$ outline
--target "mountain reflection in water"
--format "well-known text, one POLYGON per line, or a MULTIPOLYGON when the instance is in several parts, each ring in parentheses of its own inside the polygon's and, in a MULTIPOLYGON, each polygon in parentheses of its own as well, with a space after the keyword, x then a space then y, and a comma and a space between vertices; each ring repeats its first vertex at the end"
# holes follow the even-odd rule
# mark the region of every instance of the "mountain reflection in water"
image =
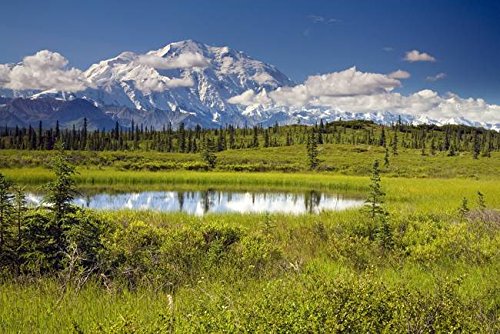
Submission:
MULTIPOLYGON (((112 194, 105 193, 82 196, 75 199, 74 203, 82 207, 100 210, 120 210, 124 209, 137 210, 151 210, 163 212, 184 212, 196 215, 202 215, 208 213, 223 213, 227 212, 244 213, 287 213, 291 214, 318 213, 325 210, 332 210, 337 211, 362 206, 364 201, 357 199, 346 198, 337 194, 329 194, 312 191, 302 193, 268 192, 237 192, 209 190, 207 191, 153 191, 112 194)), ((42 195, 28 194, 27 199, 33 205, 41 204, 42 195)))

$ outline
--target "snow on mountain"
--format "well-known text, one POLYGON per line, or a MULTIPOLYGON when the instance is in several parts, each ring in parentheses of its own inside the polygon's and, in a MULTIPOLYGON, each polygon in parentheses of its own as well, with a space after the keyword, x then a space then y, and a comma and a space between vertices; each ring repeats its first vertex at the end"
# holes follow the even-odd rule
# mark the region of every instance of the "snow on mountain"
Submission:
MULTIPOLYGON (((77 79, 88 83, 85 89, 69 92, 53 89, 42 91, 0 89, 0 95, 11 99, 9 103, 0 107, 0 122, 23 125, 28 120, 30 124, 38 118, 53 122, 58 115, 63 116, 68 125, 81 120, 81 115, 91 116, 96 127, 101 119, 108 126, 117 119, 122 126, 129 126, 131 122, 159 128, 169 122, 176 126, 183 121, 188 128, 199 124, 205 127, 215 127, 231 124, 239 126, 259 124, 269 127, 277 122, 281 124, 314 124, 321 119, 325 121, 363 119, 385 124, 395 123, 400 116, 403 122, 414 124, 463 124, 500 130, 500 122, 477 122, 461 116, 451 117, 447 116, 437 117, 423 113, 410 115, 397 107, 402 97, 394 93, 395 109, 385 108, 382 112, 366 108, 361 112, 354 112, 348 108, 343 109, 339 106, 291 105, 286 106, 273 103, 270 94, 287 94, 288 100, 305 89, 320 90, 334 88, 342 93, 335 98, 345 100, 351 98, 343 89, 344 81, 348 83, 354 78, 366 94, 387 94, 401 83, 381 74, 360 73, 356 68, 328 75, 310 77, 304 84, 297 85, 275 67, 252 58, 241 52, 225 47, 210 46, 191 40, 186 40, 169 44, 159 49, 142 54, 125 52, 91 66, 77 79), (237 102, 249 98, 256 103, 242 104, 237 102), (384 84, 383 90, 375 85, 384 84), (65 113, 56 113, 62 108, 65 113)), ((456 96, 441 100, 434 91, 424 90, 406 98, 407 102, 418 104, 423 98, 431 101, 433 106, 446 103, 450 106, 465 101, 456 96)), ((479 107, 485 102, 480 100, 479 107)))
MULTIPOLYGON (((165 120, 175 120, 192 119, 192 123, 199 123, 206 126, 216 126, 228 123, 244 124, 245 120, 239 107, 226 101, 233 96, 238 95, 249 89, 271 89, 294 84, 291 80, 273 66, 253 59, 238 51, 225 47, 214 47, 190 40, 168 44, 162 48, 140 55, 130 52, 125 52, 115 57, 91 66, 85 73, 86 78, 95 84, 97 88, 90 88, 77 95, 91 99, 104 109, 119 106, 142 111, 164 111, 165 120)), ((145 116, 145 123, 150 123, 145 116)))

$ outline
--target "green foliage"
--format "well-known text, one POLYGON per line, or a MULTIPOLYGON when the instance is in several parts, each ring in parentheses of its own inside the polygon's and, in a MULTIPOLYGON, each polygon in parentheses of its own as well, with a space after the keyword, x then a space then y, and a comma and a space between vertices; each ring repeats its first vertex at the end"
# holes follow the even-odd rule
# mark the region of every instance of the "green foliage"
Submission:
POLYGON ((477 193, 477 201, 478 207, 481 211, 482 210, 486 209, 486 204, 484 196, 484 194, 479 191, 477 193))
POLYGON ((384 162, 384 166, 387 167, 390 165, 389 155, 389 151, 387 147, 385 149, 384 162))
POLYGON ((217 160, 217 158, 215 154, 215 147, 213 142, 210 138, 206 138, 202 149, 201 156, 203 160, 209 167, 211 169, 215 168, 217 160))
POLYGON ((314 130, 313 128, 308 135, 306 149, 307 147, 307 151, 308 163, 309 169, 313 170, 317 168, 319 164, 318 153, 319 155, 317 144, 318 146, 318 140, 314 130))
MULTIPOLYGON (((366 213, 355 210, 302 215, 207 215, 202 217, 148 212, 92 212, 70 206, 71 195, 57 196, 62 204, 58 215, 47 208, 26 208, 22 192, 12 187, 7 190, 9 248, 16 250, 1 269, 0 299, 0 332, 102 332, 106 333, 221 332, 498 332, 499 210, 485 208, 483 193, 488 195, 488 207, 498 208, 497 152, 492 152, 492 159, 470 159, 471 149, 464 140, 455 138, 458 131, 471 140, 469 128, 432 129, 436 138, 436 156, 421 156, 422 130, 398 125, 400 155, 385 168, 383 196, 378 161, 373 164, 370 187, 365 176, 371 172, 367 160, 382 159, 385 147, 377 147, 377 126, 366 122, 347 123, 339 122, 322 128, 323 149, 328 152, 322 165, 334 166, 335 173, 263 173, 270 170, 304 171, 308 166, 302 153, 308 132, 291 126, 283 132, 292 146, 274 147, 280 128, 255 131, 267 148, 249 149, 255 133, 241 129, 219 129, 216 135, 208 132, 184 129, 184 151, 193 151, 193 143, 205 136, 215 138, 223 149, 227 130, 231 149, 218 152, 217 172, 170 171, 206 165, 193 153, 123 152, 74 152, 62 161, 56 179, 44 168, 7 170, 6 174, 24 184, 52 181, 54 192, 63 193, 74 188, 76 181, 93 189, 104 186, 115 189, 164 188, 166 184, 188 189, 226 188, 259 189, 330 190, 357 195, 370 191, 366 213), (449 145, 457 145, 457 164, 448 164, 441 140, 449 136, 449 145), (470 210, 466 202, 458 220, 455 206, 462 199, 476 195, 479 210, 470 210), (67 165, 70 159, 80 166, 81 174, 75 175, 67 165), (437 175, 457 178, 448 179, 424 178, 437 175), (244 170, 248 173, 223 172, 218 170, 244 170), (346 141, 369 143, 355 146, 346 141)), ((45 166, 53 152, 34 152, 2 151, 1 164, 45 166)), ((164 139, 162 134, 134 129, 138 145, 150 144, 146 136, 164 139)), ((115 131, 115 140, 129 136, 115 131)))
POLYGON ((368 197, 366 201, 366 204, 370 218, 375 219, 386 214, 382 206, 384 199, 385 194, 381 188, 381 184, 379 165, 378 159, 373 162, 371 181, 370 188, 370 192, 368 197))
POLYGON ((45 188, 47 194, 44 201, 49 204, 50 209, 54 212, 54 219, 58 221, 62 220, 69 213, 73 211, 73 207, 71 203, 77 193, 76 188, 76 183, 73 177, 76 172, 75 166, 72 165, 65 153, 63 143, 60 141, 55 144, 58 152, 53 161, 51 168, 55 175, 55 180, 47 184, 45 188))
POLYGON ((468 206, 468 201, 466 197, 463 197, 462 200, 461 205, 458 210, 459 216, 462 218, 460 219, 464 219, 466 215, 470 210, 468 206))
POLYGON ((0 266, 2 266, 9 262, 9 259, 12 255, 12 243, 10 229, 12 222, 12 213, 14 210, 12 203, 13 196, 11 192, 12 182, 6 179, 4 175, 0 173, 0 266))

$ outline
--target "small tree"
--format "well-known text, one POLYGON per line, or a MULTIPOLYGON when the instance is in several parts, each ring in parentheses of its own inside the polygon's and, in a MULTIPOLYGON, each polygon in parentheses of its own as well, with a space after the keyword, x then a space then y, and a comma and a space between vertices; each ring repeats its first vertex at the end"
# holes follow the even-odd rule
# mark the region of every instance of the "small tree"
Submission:
POLYGON ((314 129, 312 129, 307 138, 307 152, 309 167, 312 171, 318 167, 319 163, 318 154, 319 154, 318 149, 317 137, 315 134, 314 129))
POLYGON ((380 183, 381 181, 380 177, 379 162, 378 160, 375 160, 373 164, 370 188, 370 192, 368 197, 365 203, 368 208, 370 218, 374 219, 381 215, 385 216, 385 211, 382 206, 384 199, 385 193, 382 191, 380 183))
POLYGON ((201 152, 201 156, 204 162, 212 169, 216 166, 216 162, 217 158, 215 154, 215 146, 213 142, 210 138, 206 137, 203 143, 202 149, 201 152))
POLYGON ((387 249, 391 249, 394 243, 392 231, 389 222, 387 218, 388 214, 385 210, 382 205, 384 201, 385 193, 382 191, 380 183, 381 181, 380 177, 379 164, 378 160, 375 160, 373 165, 370 188, 370 192, 365 204, 367 207, 370 218, 377 223, 375 230, 375 236, 383 248, 387 249))
POLYGON ((8 250, 7 243, 9 236, 9 227, 11 222, 13 207, 12 200, 13 196, 10 191, 12 186, 12 182, 6 179, 4 175, 0 173, 0 265, 4 262, 4 258, 7 254, 8 250))
POLYGON ((464 219, 466 215, 470 210, 468 206, 468 201, 466 197, 463 197, 461 205, 458 210, 459 215, 461 219, 464 219))
POLYGON ((381 131, 381 132, 379 140, 379 145, 385 147, 386 147, 386 141, 385 128, 382 124, 381 131))
POLYGON ((397 156, 398 154, 398 127, 396 127, 394 131, 394 135, 392 143, 392 152, 394 156, 397 156))
POLYGON ((25 189, 22 187, 15 187, 14 191, 13 206, 14 217, 16 228, 16 243, 15 250, 17 262, 16 265, 17 274, 19 275, 21 262, 20 257, 22 251, 21 249, 23 241, 22 236, 22 224, 26 214, 27 208, 27 203, 25 193, 25 189))
POLYGON ((258 130, 259 130, 257 126, 254 126, 253 131, 253 137, 252 146, 253 148, 257 148, 259 147, 259 143, 258 130))
POLYGON ((43 201, 49 205, 54 214, 54 220, 58 223, 69 213, 73 211, 73 207, 72 202, 77 194, 76 183, 73 177, 76 173, 75 167, 71 164, 69 159, 65 153, 63 143, 59 140, 56 144, 57 154, 53 160, 52 169, 55 174, 56 179, 48 184, 46 187, 47 194, 43 201))
POLYGON ((479 191, 477 193, 477 203, 480 210, 484 210, 486 207, 485 199, 484 198, 484 194, 479 191))
POLYGON ((434 136, 432 136, 430 149, 431 151, 431 155, 433 155, 433 157, 436 153, 436 149, 435 140, 434 136))
POLYGON ((385 167, 388 167, 390 164, 389 155, 389 151, 387 147, 385 147, 384 164, 385 167))
POLYGON ((481 145, 480 147, 479 137, 477 131, 474 132, 473 143, 473 159, 478 159, 480 153, 481 145))

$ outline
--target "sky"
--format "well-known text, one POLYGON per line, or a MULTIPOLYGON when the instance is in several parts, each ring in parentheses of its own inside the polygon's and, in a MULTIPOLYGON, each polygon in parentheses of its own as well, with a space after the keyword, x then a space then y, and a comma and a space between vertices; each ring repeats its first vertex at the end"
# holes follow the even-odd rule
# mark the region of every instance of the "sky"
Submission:
POLYGON ((400 69, 402 85, 396 89, 403 94, 410 94, 423 89, 431 89, 441 94, 452 92, 464 97, 484 98, 488 103, 500 104, 500 1, 464 0, 332 0, 328 1, 268 0, 248 0, 118 1, 3 0, 1 6, 3 15, 0 24, 0 64, 20 62, 24 57, 45 49, 61 53, 69 62, 69 66, 84 70, 91 64, 116 55, 124 51, 145 52, 178 40, 191 39, 218 46, 226 45, 276 66, 298 84, 312 75, 342 71, 355 66, 359 71, 389 74, 400 69))

